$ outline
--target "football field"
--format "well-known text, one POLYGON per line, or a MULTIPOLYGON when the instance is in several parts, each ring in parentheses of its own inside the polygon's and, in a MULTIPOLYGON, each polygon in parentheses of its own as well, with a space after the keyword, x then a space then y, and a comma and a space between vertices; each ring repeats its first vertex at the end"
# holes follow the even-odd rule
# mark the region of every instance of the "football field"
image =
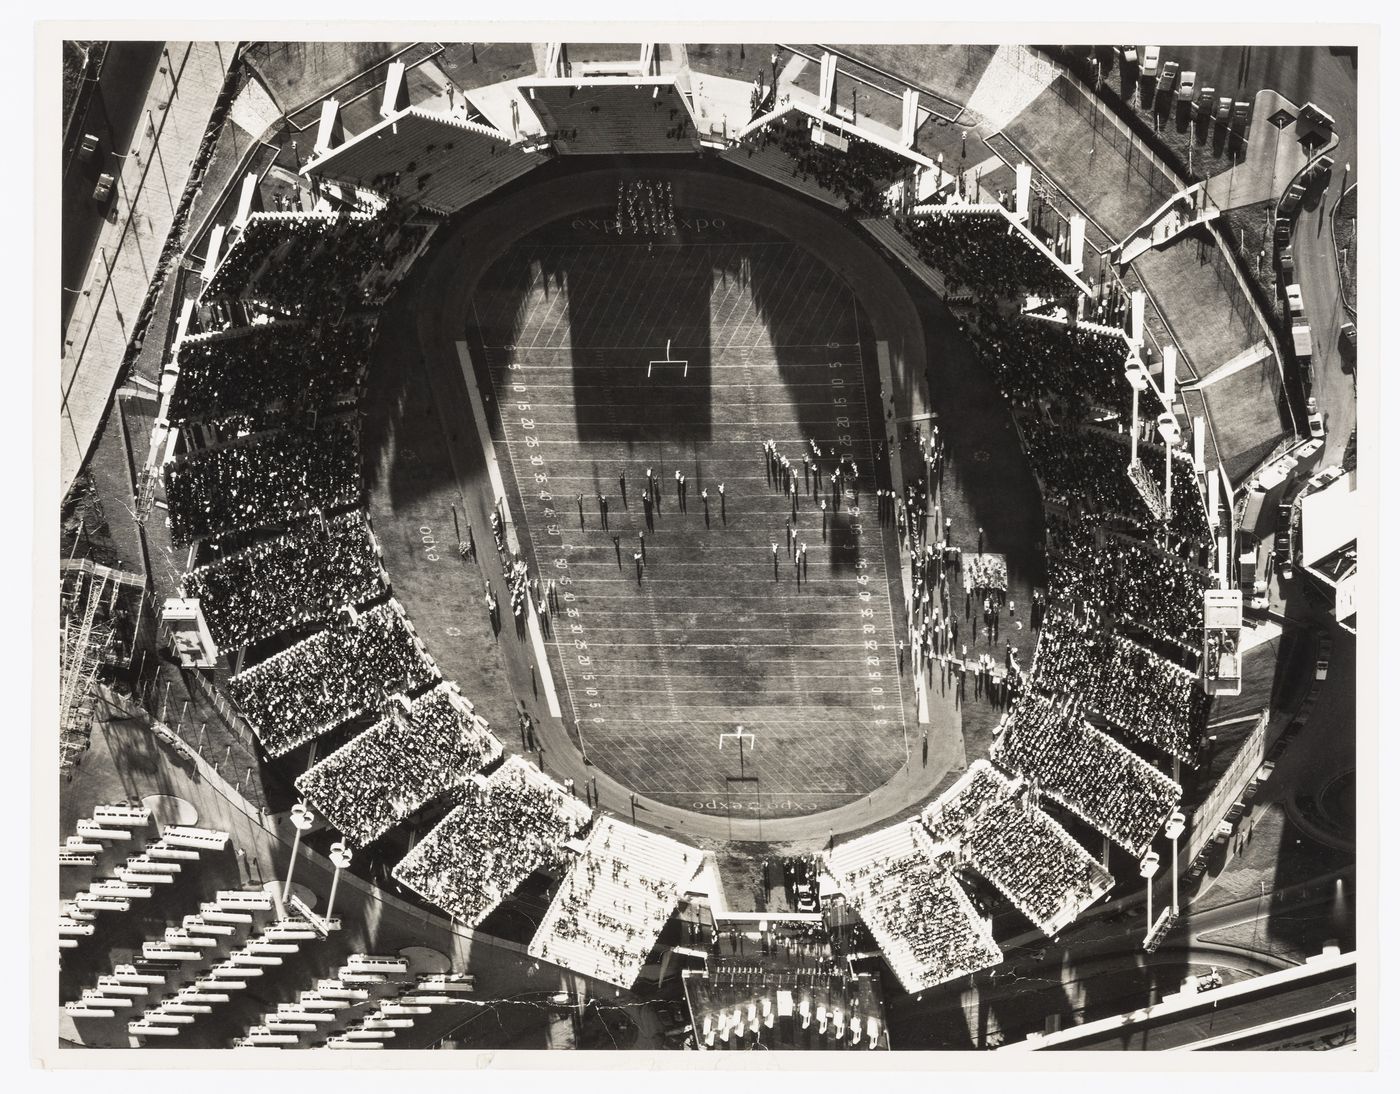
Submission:
POLYGON ((765 817, 810 813, 861 797, 893 776, 909 757, 911 734, 895 651, 896 544, 875 518, 877 382, 867 328, 850 287, 808 250, 759 228, 729 221, 721 231, 644 241, 556 227, 521 240, 488 272, 476 294, 469 344, 499 414, 494 441, 530 568, 558 592, 549 645, 561 703, 593 763, 639 792, 685 808, 765 817), (794 467, 798 508, 769 477, 762 444, 770 439, 794 467), (854 459, 858 474, 836 497, 830 479, 841 453, 854 459), (649 531, 643 501, 649 469, 659 488, 649 531), (820 479, 801 464, 813 441, 820 449, 820 479), (687 477, 683 506, 676 474, 687 477))

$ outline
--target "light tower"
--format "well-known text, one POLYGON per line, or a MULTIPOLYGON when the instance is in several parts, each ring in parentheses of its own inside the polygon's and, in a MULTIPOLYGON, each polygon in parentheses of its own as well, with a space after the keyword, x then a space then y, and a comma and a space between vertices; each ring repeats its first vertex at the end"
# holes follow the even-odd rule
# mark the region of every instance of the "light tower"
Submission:
POLYGON ((1171 907, 1171 915, 1175 918, 1179 913, 1178 882, 1178 840, 1184 828, 1186 816, 1178 809, 1173 811, 1166 823, 1163 833, 1172 841, 1172 856, 1171 879, 1172 886, 1171 907))
POLYGON ((281 898, 283 904, 288 900, 291 890, 292 877, 296 863, 302 833, 310 829, 315 822, 315 813, 302 802, 297 802, 290 811, 290 819, 296 831, 287 874, 281 898))
POLYGON ((353 858, 353 853, 347 844, 342 841, 332 844, 329 857, 334 867, 333 879, 325 913, 325 917, 328 921, 332 916, 341 871, 349 867, 353 858))
POLYGON ((1146 880, 1146 896, 1147 926, 1144 939, 1144 949, 1148 948, 1152 938, 1154 925, 1153 914, 1153 900, 1152 881, 1159 868, 1160 862, 1160 856, 1154 851, 1149 851, 1140 862, 1140 876, 1146 880))

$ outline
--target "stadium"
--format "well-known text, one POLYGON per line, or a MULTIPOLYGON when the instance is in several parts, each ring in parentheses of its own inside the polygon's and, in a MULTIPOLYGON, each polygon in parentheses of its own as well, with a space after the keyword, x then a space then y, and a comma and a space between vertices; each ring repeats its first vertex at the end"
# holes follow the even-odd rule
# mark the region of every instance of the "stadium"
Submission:
POLYGON ((743 44, 163 42, 89 44, 65 128, 65 194, 104 166, 125 134, 87 132, 107 65, 149 72, 131 100, 164 103, 124 158, 115 214, 64 211, 64 264, 99 252, 95 286, 64 306, 58 1037, 62 1047, 276 1050, 511 1048, 900 1050, 1335 1047, 1355 1042, 1355 428, 1356 50, 1294 49, 1267 60, 1272 90, 1226 86, 1227 48, 743 44), (113 267, 107 236, 165 206, 163 228, 113 267), (189 167, 155 189, 149 166, 160 151, 189 167), (1141 1038, 1115 1041, 1102 1023, 1132 1012, 1141 1038), (1195 1007, 1226 1016, 1200 1034, 1195 1007))

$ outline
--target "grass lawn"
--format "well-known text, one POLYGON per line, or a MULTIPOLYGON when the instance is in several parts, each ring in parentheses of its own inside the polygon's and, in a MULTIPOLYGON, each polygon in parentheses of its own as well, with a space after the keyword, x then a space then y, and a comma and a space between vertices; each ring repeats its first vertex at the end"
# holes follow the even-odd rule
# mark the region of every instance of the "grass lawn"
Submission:
POLYGON ((1111 124, 1100 120, 1096 110, 1087 115, 1067 104, 1053 86, 1042 93, 1027 110, 1005 129, 1006 134, 1022 148, 1116 240, 1121 240, 1144 220, 1174 192, 1171 181, 1142 157, 1130 156, 1127 144, 1111 124))
POLYGON ((1273 304, 1273 319, 1279 323, 1286 323, 1286 304, 1277 281, 1278 269, 1273 260, 1271 201, 1264 201, 1233 209, 1221 215, 1225 225, 1221 230, 1228 230, 1239 244, 1239 250, 1244 257, 1247 270, 1260 284, 1273 304))
POLYGON ((1143 278, 1166 313, 1178 346, 1188 355, 1198 375, 1204 377, 1262 338, 1263 331, 1249 304, 1246 289, 1232 278, 1221 257, 1214 254, 1215 240, 1202 229, 1192 229, 1163 248, 1148 250, 1131 264, 1143 278))
POLYGON ((436 58, 436 63, 459 88, 468 91, 505 80, 516 79, 534 75, 538 69, 532 44, 518 43, 461 43, 445 44, 444 52, 436 58))
POLYGON ((871 44, 833 45, 837 50, 884 70, 898 73, 912 84, 926 89, 959 105, 964 104, 975 89, 996 51, 996 46, 980 45, 871 44))
POLYGON ((1356 302, 1357 255, 1358 248, 1357 229, 1357 193, 1355 187, 1343 197, 1333 217, 1334 231, 1334 244, 1341 255, 1342 287, 1345 301, 1351 311, 1355 312, 1356 302))
POLYGON ((1236 482, 1272 450, 1285 430, 1285 418, 1281 406, 1281 379, 1276 361, 1270 357, 1202 389, 1226 472, 1236 482))
POLYGON ((288 112, 318 99, 349 79, 380 63, 410 43, 329 41, 260 42, 244 56, 251 67, 256 71, 279 108, 288 112))

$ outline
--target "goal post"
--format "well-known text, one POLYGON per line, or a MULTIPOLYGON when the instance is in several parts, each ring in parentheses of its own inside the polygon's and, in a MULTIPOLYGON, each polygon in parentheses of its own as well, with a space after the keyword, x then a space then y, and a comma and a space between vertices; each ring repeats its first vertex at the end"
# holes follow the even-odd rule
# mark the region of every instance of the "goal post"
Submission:
POLYGON ((654 359, 649 361, 647 375, 650 379, 655 367, 661 365, 683 365, 683 377, 688 378, 688 359, 678 359, 673 357, 672 350, 672 340, 668 337, 665 359, 654 359))

